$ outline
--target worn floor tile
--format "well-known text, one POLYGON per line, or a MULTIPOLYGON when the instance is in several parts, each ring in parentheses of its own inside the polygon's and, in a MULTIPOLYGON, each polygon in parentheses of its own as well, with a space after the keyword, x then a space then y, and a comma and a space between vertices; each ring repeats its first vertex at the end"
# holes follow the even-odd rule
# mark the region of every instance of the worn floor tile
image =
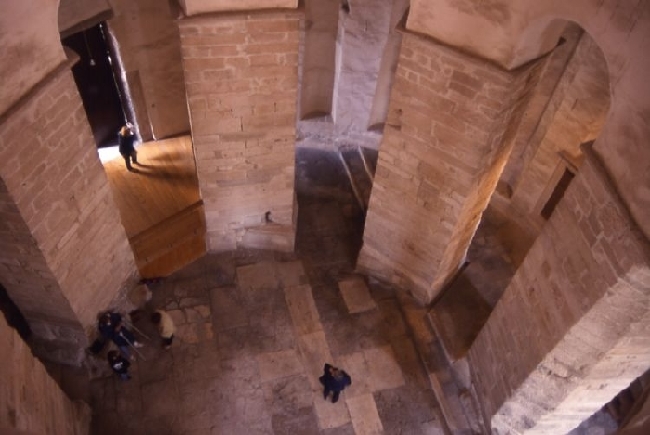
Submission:
POLYGON ((302 374, 304 369, 299 356, 295 350, 289 350, 285 351, 273 352, 258 354, 257 357, 262 382, 288 377, 294 375, 302 374))
POLYGON ((350 313, 358 313, 371 310, 377 308, 377 304, 372 298, 363 278, 361 277, 352 277, 338 282, 338 285, 341 293, 350 313))
POLYGON ((312 294, 310 285, 301 285, 299 286, 289 287, 285 288, 285 294, 287 305, 289 309, 297 336, 308 334, 322 330, 322 327, 317 309, 312 294))
POLYGON ((401 368, 396 359, 394 352, 390 346, 383 346, 385 347, 364 350, 364 354, 365 358, 368 363, 368 382, 374 392, 385 389, 396 388, 404 385, 405 383, 401 368))
POLYGON ((356 435, 378 435, 383 434, 383 426, 379 416, 373 396, 370 394, 366 394, 347 399, 346 398, 346 403, 349 410, 353 427, 356 435))

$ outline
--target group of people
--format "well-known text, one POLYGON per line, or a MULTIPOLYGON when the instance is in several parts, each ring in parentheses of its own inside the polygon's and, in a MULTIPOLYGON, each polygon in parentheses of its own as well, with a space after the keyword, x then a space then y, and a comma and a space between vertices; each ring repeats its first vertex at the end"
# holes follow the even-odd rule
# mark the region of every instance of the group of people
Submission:
MULTIPOLYGON (((143 346, 135 337, 133 332, 124 325, 122 315, 115 312, 106 312, 99 317, 98 329, 105 342, 109 340, 113 342, 119 350, 112 350, 108 352, 108 362, 115 374, 125 381, 131 379, 129 368, 135 357, 131 352, 132 349, 137 349, 143 346)), ((343 370, 329 364, 324 364, 324 374, 318 378, 323 386, 323 396, 325 400, 332 394, 332 403, 337 403, 341 391, 352 384, 351 377, 343 370)), ((174 338, 175 328, 172 317, 165 310, 156 310, 151 314, 150 319, 153 324, 157 325, 159 334, 162 341, 162 347, 166 350, 170 349, 174 338)))
MULTIPOLYGON (((101 315, 98 322, 98 330, 102 338, 103 344, 111 340, 119 350, 112 350, 108 352, 108 362, 114 372, 123 380, 128 380, 131 378, 128 372, 129 367, 135 358, 131 350, 143 347, 142 343, 136 340, 134 333, 124 325, 122 315, 115 312, 106 312, 101 315)), ((151 322, 157 325, 163 348, 167 350, 171 347, 175 331, 173 320, 169 313, 163 310, 157 310, 150 315, 151 322)))

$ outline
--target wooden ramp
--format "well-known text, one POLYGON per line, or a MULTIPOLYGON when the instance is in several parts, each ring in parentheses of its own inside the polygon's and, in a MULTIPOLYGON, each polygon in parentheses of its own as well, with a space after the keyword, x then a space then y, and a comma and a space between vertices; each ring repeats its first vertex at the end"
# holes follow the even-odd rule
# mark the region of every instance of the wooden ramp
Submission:
POLYGON ((139 165, 133 165, 138 172, 130 172, 126 170, 124 161, 118 153, 115 158, 105 162, 104 166, 112 189, 114 201, 120 212, 122 222, 134 252, 135 260, 141 275, 145 277, 166 276, 205 254, 205 216, 202 202, 200 198, 192 145, 190 135, 145 143, 137 147, 139 165))

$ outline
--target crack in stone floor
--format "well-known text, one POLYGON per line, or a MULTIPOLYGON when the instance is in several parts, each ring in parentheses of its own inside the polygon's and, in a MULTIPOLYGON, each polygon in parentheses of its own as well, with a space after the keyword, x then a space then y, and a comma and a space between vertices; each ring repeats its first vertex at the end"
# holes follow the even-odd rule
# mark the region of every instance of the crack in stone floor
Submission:
POLYGON ((92 381, 93 434, 215 435, 220 434, 419 434, 442 435, 444 431, 435 398, 405 322, 398 296, 390 289, 371 283, 354 274, 352 270, 363 226, 363 218, 350 189, 335 176, 340 164, 327 153, 304 150, 297 155, 299 209, 296 254, 248 250, 208 255, 151 287, 154 295, 145 310, 165 309, 172 315, 178 330, 171 351, 161 350, 153 326, 144 319, 134 321, 137 328, 152 338, 132 368, 133 380, 124 383, 109 373, 92 381), (326 362, 343 367, 354 380, 336 404, 324 400, 318 379, 326 362))

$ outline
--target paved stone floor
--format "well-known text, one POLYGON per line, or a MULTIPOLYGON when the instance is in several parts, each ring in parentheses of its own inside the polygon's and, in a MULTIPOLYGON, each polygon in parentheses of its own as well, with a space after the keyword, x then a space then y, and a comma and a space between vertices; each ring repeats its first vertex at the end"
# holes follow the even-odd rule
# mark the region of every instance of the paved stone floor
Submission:
MULTIPOLYGON (((256 251, 243 251, 207 256, 152 286, 153 298, 145 307, 146 313, 162 307, 171 313, 179 330, 171 350, 164 352, 145 316, 134 324, 151 338, 132 368, 133 379, 125 383, 113 377, 104 361, 94 361, 103 371, 90 382, 93 411, 92 435, 127 435, 350 434, 459 435, 478 433, 472 429, 449 430, 442 418, 423 360, 443 380, 453 377, 436 356, 442 354, 439 341, 425 322, 426 310, 403 293, 353 274, 353 265, 362 241, 363 217, 337 154, 299 147, 296 162, 296 187, 299 207, 296 252, 291 254, 256 251), (343 367, 353 378, 352 386, 344 391, 338 404, 323 401, 319 379, 325 361, 343 367)), ((470 268, 465 271, 470 282, 493 282, 493 286, 476 286, 490 307, 495 304, 520 258, 503 246, 515 247, 523 254, 530 241, 518 231, 512 231, 501 215, 488 212, 469 251, 470 268), (514 233, 518 243, 508 243, 514 233)), ((600 412, 570 435, 606 435, 614 432, 610 416, 600 412)), ((453 399, 456 390, 446 393, 445 382, 440 382, 442 392, 453 399)))
POLYGON ((303 148, 297 154, 297 188, 299 207, 296 254, 249 251, 207 256, 151 287, 154 295, 145 310, 162 308, 171 313, 179 330, 171 350, 164 352, 145 316, 134 325, 151 338, 132 368, 133 379, 123 383, 109 373, 92 381, 93 434, 183 435, 216 434, 420 434, 441 435, 445 433, 427 374, 418 357, 396 294, 391 289, 370 284, 352 272, 363 226, 363 214, 356 203, 336 155, 303 148), (352 386, 344 391, 336 405, 323 399, 318 378, 326 361, 342 367, 352 376, 352 386))

